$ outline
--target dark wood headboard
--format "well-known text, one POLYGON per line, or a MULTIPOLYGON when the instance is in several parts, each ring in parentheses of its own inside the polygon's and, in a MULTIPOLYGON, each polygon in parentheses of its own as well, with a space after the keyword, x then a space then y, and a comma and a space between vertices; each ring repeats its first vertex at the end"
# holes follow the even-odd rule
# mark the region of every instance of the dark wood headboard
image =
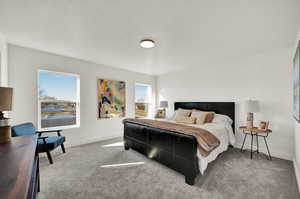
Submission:
POLYGON ((235 102, 175 102, 174 105, 175 110, 179 109, 177 108, 188 109, 194 109, 206 111, 212 111, 218 114, 221 114, 229 116, 233 121, 232 127, 233 129, 234 134, 235 132, 235 102))

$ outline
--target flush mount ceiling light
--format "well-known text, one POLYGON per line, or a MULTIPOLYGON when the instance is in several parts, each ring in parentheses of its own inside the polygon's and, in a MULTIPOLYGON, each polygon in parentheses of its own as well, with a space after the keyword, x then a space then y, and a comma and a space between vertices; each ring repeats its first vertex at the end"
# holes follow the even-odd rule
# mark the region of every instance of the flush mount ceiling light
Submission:
POLYGON ((144 48, 151 48, 155 46, 155 42, 153 40, 147 39, 142 40, 140 42, 140 46, 144 48))

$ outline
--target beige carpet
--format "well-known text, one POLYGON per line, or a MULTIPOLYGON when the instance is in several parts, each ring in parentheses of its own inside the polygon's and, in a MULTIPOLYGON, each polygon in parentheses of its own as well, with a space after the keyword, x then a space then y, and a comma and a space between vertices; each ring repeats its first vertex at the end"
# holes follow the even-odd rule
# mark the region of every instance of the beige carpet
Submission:
POLYGON ((187 185, 184 180, 184 176, 154 161, 148 159, 133 150, 125 151, 121 145, 122 138, 67 149, 67 154, 61 154, 59 148, 54 156, 54 165, 49 165, 48 161, 43 156, 41 159, 41 191, 38 196, 39 199, 121 199, 125 198, 132 199, 167 199, 171 198, 184 199, 250 199, 295 199, 299 198, 293 166, 292 162, 274 158, 273 161, 268 161, 264 155, 254 155, 254 159, 250 161, 248 152, 242 153, 237 149, 231 149, 219 156, 217 160, 210 164, 206 174, 198 177, 194 186, 187 185))

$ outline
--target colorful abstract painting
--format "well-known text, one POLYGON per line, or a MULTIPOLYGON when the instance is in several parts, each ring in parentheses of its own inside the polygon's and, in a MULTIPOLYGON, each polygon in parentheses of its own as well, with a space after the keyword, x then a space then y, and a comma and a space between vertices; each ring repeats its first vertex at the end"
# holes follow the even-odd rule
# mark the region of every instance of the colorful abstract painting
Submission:
POLYGON ((126 86, 124 81, 109 80, 103 79, 98 79, 98 117, 99 119, 108 118, 125 117, 126 105, 126 104, 125 97, 126 99, 125 90, 126 86))

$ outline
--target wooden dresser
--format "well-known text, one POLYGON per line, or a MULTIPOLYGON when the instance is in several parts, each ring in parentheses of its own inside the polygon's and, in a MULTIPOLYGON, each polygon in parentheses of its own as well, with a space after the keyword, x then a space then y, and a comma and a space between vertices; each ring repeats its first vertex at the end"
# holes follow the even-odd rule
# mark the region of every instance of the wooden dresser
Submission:
POLYGON ((11 142, 6 144, 0 144, 0 199, 29 199, 36 198, 37 193, 39 190, 39 162, 37 150, 37 136, 21 136, 12 138, 11 142))

